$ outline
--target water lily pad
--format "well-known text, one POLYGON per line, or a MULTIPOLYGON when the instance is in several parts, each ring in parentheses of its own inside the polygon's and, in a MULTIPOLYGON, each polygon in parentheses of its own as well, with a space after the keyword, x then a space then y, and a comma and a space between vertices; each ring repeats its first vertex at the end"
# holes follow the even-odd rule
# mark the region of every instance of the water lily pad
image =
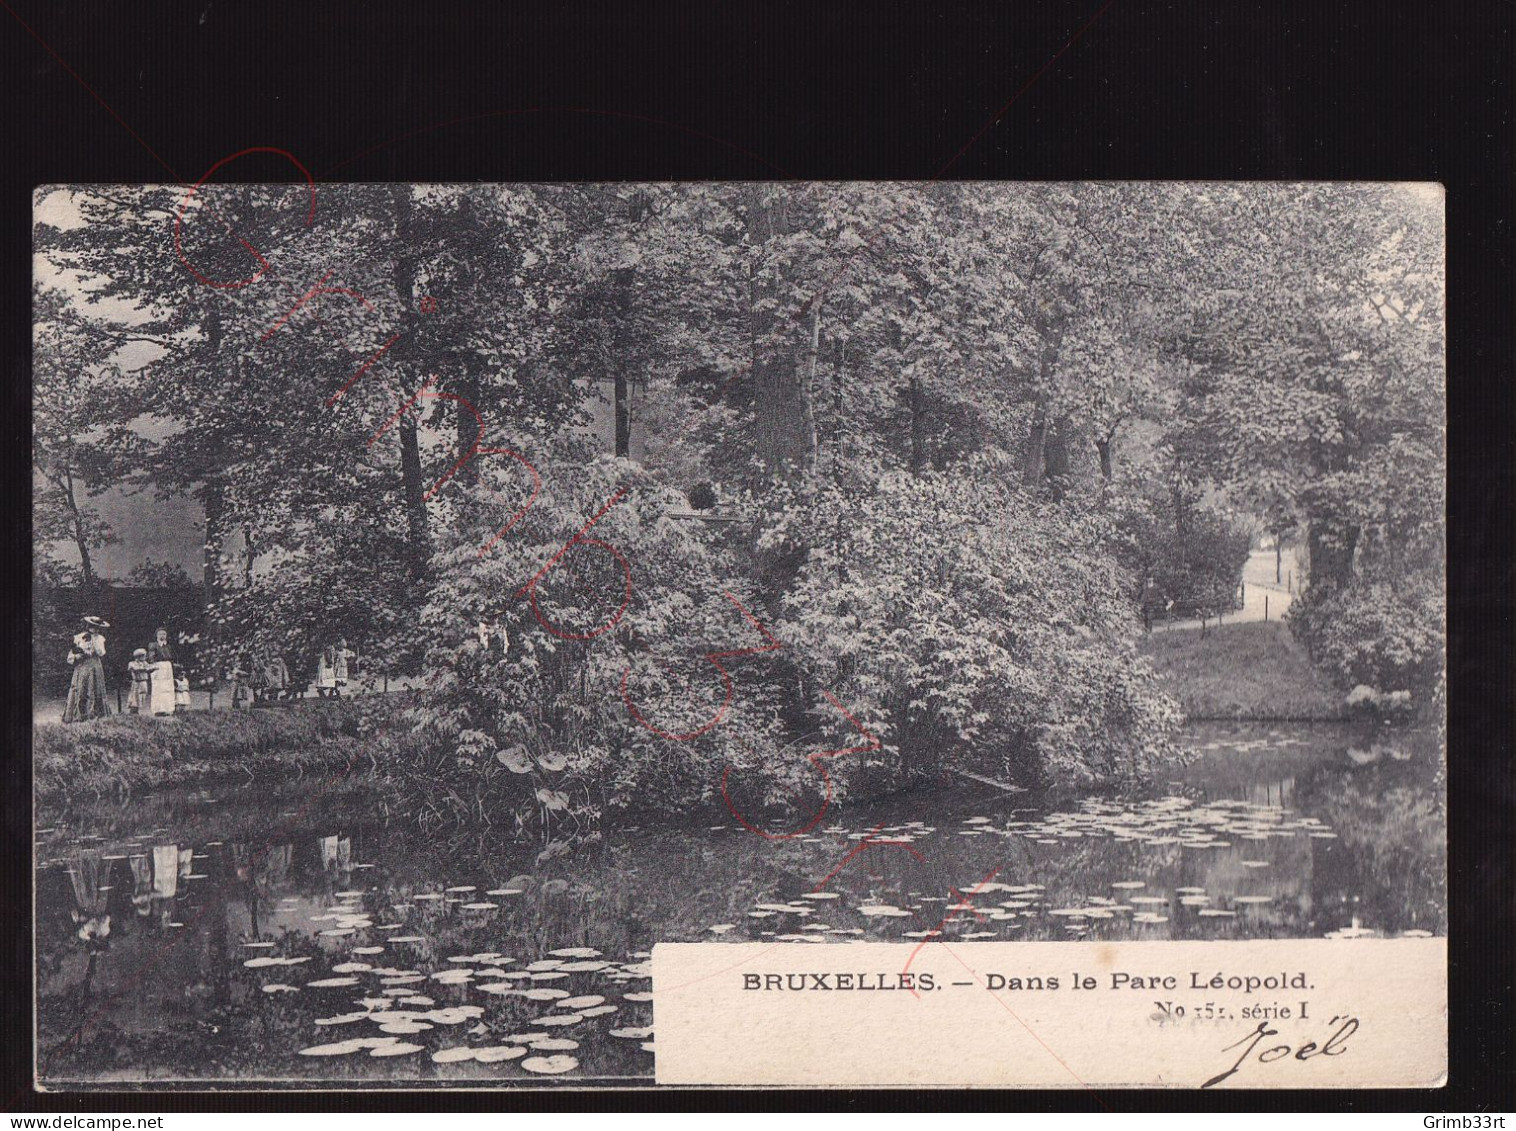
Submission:
POLYGON ((568 998, 560 1003, 559 1008, 577 1009, 602 1005, 606 1000, 603 996, 593 995, 586 995, 577 997, 568 998))
POLYGON ((333 966, 331 971, 335 974, 346 974, 372 971, 372 965, 360 962, 345 962, 333 966))
POLYGON ((559 1054, 544 1057, 540 1056, 529 1057, 521 1061, 521 1067, 525 1070, 536 1073, 545 1074, 559 1074, 573 1070, 579 1066, 579 1062, 576 1058, 566 1055, 559 1054))
POLYGON ((585 947, 568 947, 553 950, 548 952, 551 957, 566 958, 595 958, 600 957, 602 952, 593 948, 585 947))
POLYGON ((254 940, 256 941, 247 941, 240 944, 246 948, 272 948, 277 944, 272 941, 254 940))
POLYGON ((368 1019, 371 1015, 366 1011, 357 1011, 324 1018, 318 1018, 314 1020, 314 1024, 321 1026, 341 1025, 348 1024, 368 1019))
POLYGON ((371 1057, 392 1057, 412 1054, 424 1051, 424 1046, 415 1044, 400 1043, 377 1046, 370 1051, 371 1057))
POLYGON ((482 1063, 495 1063, 526 1056, 527 1048, 511 1045, 499 1045, 479 1048, 474 1051, 474 1059, 482 1063))
POLYGON ((383 953, 386 948, 382 946, 373 945, 367 946, 353 947, 351 953, 358 955, 374 955, 383 953))
POLYGON ((623 995, 624 1000, 631 1002, 638 1002, 651 1001, 653 998, 653 994, 649 992, 636 992, 623 995))
POLYGON ((1137 890, 1147 887, 1144 881, 1121 881, 1115 882, 1110 885, 1113 889, 1128 890, 1137 890))
POLYGON ((508 748, 499 750, 495 754, 497 760, 513 773, 518 774, 530 773, 533 767, 532 761, 528 752, 524 746, 519 744, 508 748))
POLYGON ((356 985, 360 982, 356 977, 342 976, 314 980, 307 983, 309 988, 330 988, 356 985))
POLYGON ((579 1047, 579 1041, 562 1038, 545 1038, 529 1044, 531 1049, 538 1051, 571 1051, 579 1047))
POLYGON ((619 1007, 611 1004, 582 1009, 581 1012, 583 1017, 588 1018, 605 1015, 616 1012, 619 1007))
POLYGON ((381 1025, 380 1030, 385 1033, 403 1035, 414 1035, 432 1029, 433 1025, 423 1022, 395 1022, 381 1025))
POLYGON ((275 983, 263 985, 261 988, 264 993, 298 992, 299 987, 292 985, 275 983))
POLYGON ((540 1001, 555 1001, 568 998, 568 991, 546 987, 540 988, 534 988, 516 991, 527 1000, 540 1001))
POLYGON ((487 910, 498 909, 499 905, 491 902, 474 902, 463 904, 463 910, 487 910))
POLYGON ((613 1029, 608 1032, 610 1036, 619 1038, 643 1040, 653 1035, 653 1026, 645 1027, 632 1027, 613 1029))
POLYGON ((534 1024, 552 1026, 564 1026, 577 1024, 584 1020, 582 1014, 575 1012, 566 1014, 551 1014, 535 1019, 534 1024))
POLYGON ((472 885, 462 885, 445 888, 445 891, 449 893, 465 893, 472 892, 477 890, 476 886, 472 885))
POLYGON ((483 1014, 483 1007, 471 1005, 461 1005, 432 1010, 424 1015, 428 1020, 441 1024, 450 1025, 461 1024, 478 1017, 483 1014))
POLYGON ((564 963, 558 970, 564 973, 593 972, 608 968, 611 964, 605 961, 597 960, 582 960, 564 963))
POLYGON ((455 1063, 475 1060, 477 1050, 467 1046, 458 1046, 450 1048, 442 1049, 433 1052, 431 1059, 437 1063, 455 1063))
POLYGON ((360 1039, 351 1040, 308 1047, 300 1050, 297 1055, 306 1056, 332 1056, 353 1054, 370 1046, 360 1039))

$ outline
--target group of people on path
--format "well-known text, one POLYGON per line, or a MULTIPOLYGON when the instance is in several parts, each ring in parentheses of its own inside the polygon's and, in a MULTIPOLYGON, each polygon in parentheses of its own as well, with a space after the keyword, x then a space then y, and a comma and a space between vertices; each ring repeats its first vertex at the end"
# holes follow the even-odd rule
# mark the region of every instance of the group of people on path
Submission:
MULTIPOLYGON (((148 647, 136 649, 128 666, 131 683, 126 709, 129 714, 162 716, 175 715, 190 708, 188 674, 165 628, 159 627, 148 647)), ((79 631, 73 638, 67 658, 73 669, 63 719, 65 723, 81 722, 110 715, 104 666, 107 647, 105 633, 111 626, 99 616, 83 616, 79 631)), ((242 704, 265 703, 303 695, 305 687, 294 685, 284 659, 270 649, 258 649, 250 666, 240 661, 231 673, 233 710, 242 704)), ((356 657, 343 638, 323 649, 317 659, 315 686, 318 697, 338 698, 349 679, 349 661, 356 657)))
MULTIPOLYGON (((133 714, 171 715, 189 707, 189 689, 187 675, 165 628, 159 627, 148 647, 136 649, 128 668, 132 681, 127 708, 133 714)), ((101 618, 87 615, 81 619, 81 631, 73 637, 67 658, 73 669, 63 720, 69 723, 104 717, 110 713, 103 662, 107 649, 105 633, 111 626, 101 618)))
MULTIPOLYGON (((306 686, 295 684, 284 658, 272 650, 261 646, 254 650, 250 664, 241 657, 231 672, 233 710, 245 703, 249 705, 274 702, 303 695, 306 686)), ((346 638, 339 638, 336 642, 325 647, 318 656, 315 677, 315 688, 318 696, 324 698, 338 698, 349 680, 349 660, 356 658, 356 653, 348 648, 346 638)))

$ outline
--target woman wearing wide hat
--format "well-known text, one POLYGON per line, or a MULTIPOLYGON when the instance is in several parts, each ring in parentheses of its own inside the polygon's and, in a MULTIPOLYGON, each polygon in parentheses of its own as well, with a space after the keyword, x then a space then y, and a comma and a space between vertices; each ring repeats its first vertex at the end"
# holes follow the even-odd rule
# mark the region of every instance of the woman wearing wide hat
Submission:
POLYGON ((81 619, 81 630, 73 639, 68 661, 74 667, 63 720, 68 723, 103 717, 108 714, 103 660, 106 650, 106 641, 102 631, 109 628, 108 623, 98 617, 86 616, 81 619))

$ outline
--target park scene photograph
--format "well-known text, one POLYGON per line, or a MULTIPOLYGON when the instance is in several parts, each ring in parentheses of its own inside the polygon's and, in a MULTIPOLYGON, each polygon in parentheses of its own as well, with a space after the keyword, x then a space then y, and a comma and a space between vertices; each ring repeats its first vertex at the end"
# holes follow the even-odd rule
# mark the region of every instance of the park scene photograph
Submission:
POLYGON ((844 946, 856 942, 1119 941, 1415 938, 1446 935, 1444 219, 1440 186, 1402 183, 1165 182, 320 184, 279 150, 230 157, 197 186, 98 184, 39 187, 33 207, 32 624, 36 1081, 40 1089, 652 1086, 657 1050, 651 948, 670 941, 844 946))

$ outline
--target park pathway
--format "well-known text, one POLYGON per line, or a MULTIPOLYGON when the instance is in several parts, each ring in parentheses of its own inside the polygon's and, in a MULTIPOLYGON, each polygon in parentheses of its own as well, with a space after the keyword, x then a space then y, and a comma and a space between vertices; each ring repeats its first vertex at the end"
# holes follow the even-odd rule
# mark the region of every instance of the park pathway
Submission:
MULTIPOLYGON (((1275 583, 1275 555, 1273 549, 1253 550, 1243 570, 1244 604, 1242 608, 1227 611, 1221 620, 1223 624, 1280 620, 1291 605, 1299 588, 1294 582, 1300 575, 1294 549, 1286 549, 1282 556, 1283 583, 1275 583)), ((1200 629, 1203 622, 1197 618, 1171 621, 1154 621, 1153 631, 1200 629)), ((1206 622, 1212 628, 1217 622, 1212 619, 1206 622)))

